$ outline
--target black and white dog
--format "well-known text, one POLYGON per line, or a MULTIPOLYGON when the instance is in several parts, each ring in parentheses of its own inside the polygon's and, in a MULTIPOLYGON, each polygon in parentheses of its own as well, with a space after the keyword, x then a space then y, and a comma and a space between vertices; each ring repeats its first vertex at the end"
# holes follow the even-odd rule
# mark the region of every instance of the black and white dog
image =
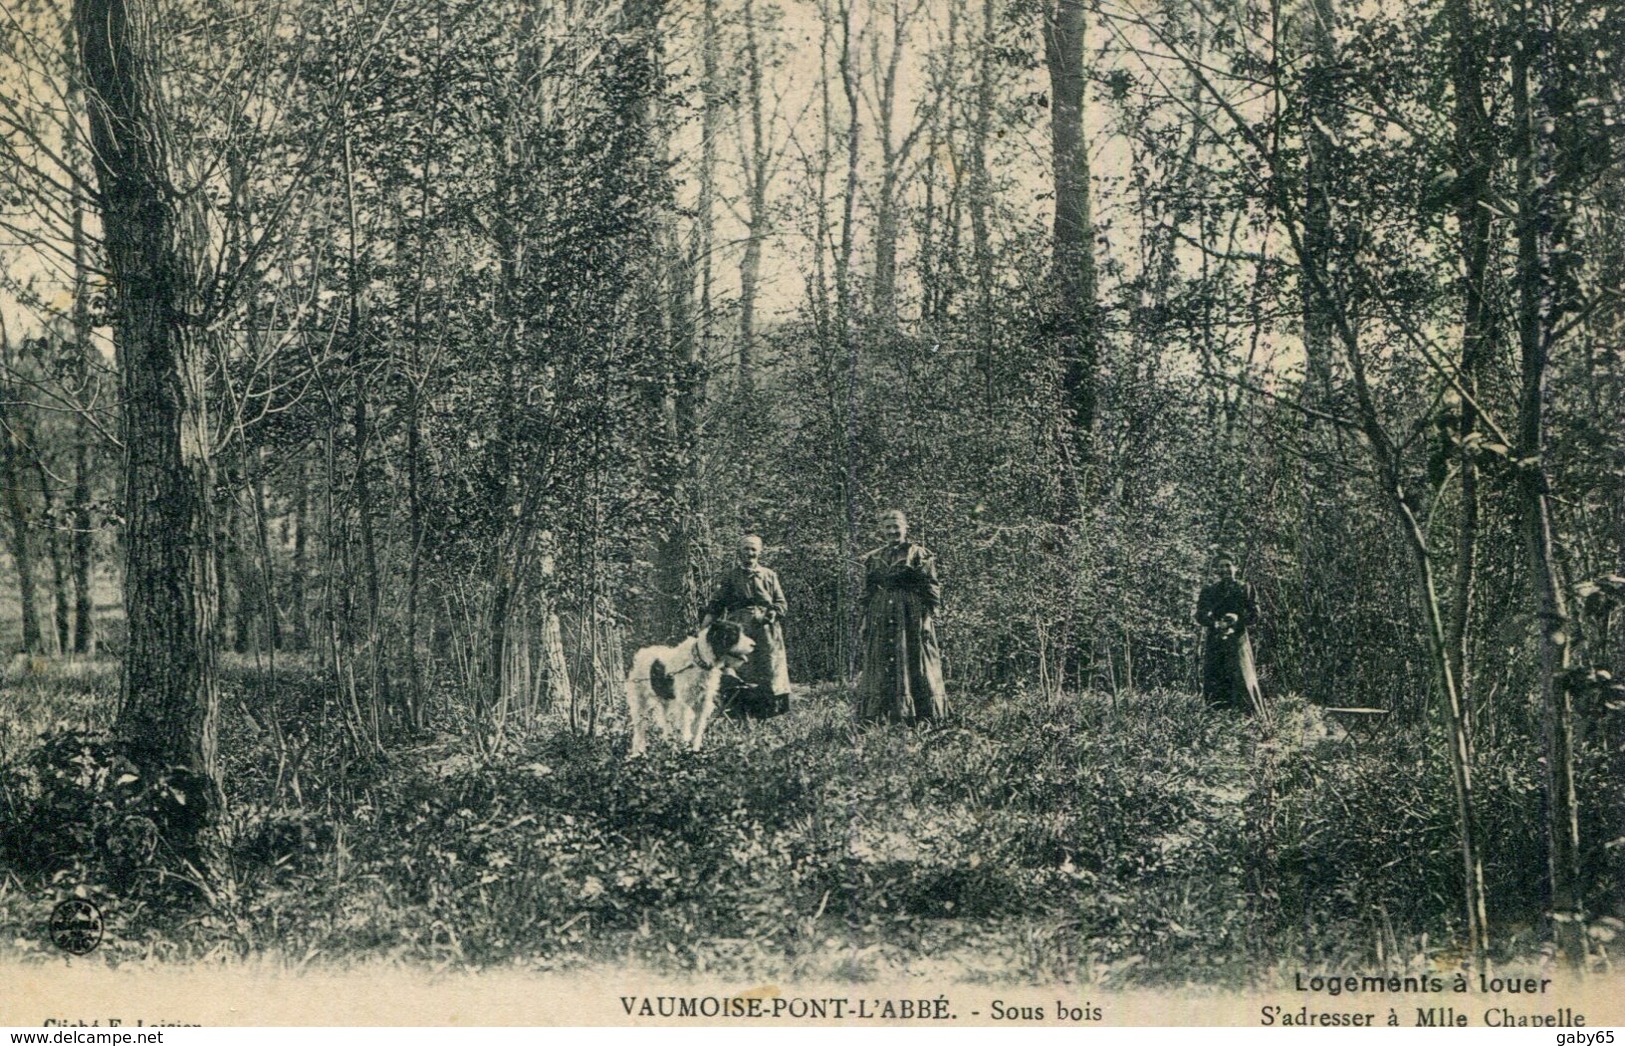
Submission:
POLYGON ((719 620, 675 646, 650 646, 637 651, 625 685, 633 734, 629 755, 638 755, 646 750, 645 718, 658 723, 669 738, 694 751, 700 750, 705 730, 715 710, 718 691, 725 669, 737 669, 755 648, 755 642, 734 622, 719 620))

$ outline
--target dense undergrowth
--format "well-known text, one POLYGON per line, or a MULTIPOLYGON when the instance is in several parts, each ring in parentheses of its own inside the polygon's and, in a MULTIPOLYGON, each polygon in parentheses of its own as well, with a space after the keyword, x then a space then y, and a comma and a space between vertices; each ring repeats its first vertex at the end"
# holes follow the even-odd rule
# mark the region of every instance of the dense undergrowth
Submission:
MULTIPOLYGON (((1400 967, 1450 955, 1457 916, 1453 802, 1444 761, 1424 732, 1345 738, 1313 709, 1285 700, 1272 736, 1180 693, 1047 700, 1023 693, 961 695, 951 720, 929 728, 855 727, 840 689, 814 689, 792 715, 763 724, 720 723, 698 756, 656 745, 649 757, 628 762, 618 720, 594 737, 551 726, 484 758, 452 732, 400 740, 385 753, 357 757, 323 688, 298 674, 233 676, 223 710, 224 822, 211 868, 202 876, 167 868, 151 828, 178 814, 163 781, 142 781, 108 744, 111 673, 37 676, 7 688, 8 727, 0 743, 0 947, 15 954, 49 954, 43 927, 53 902, 74 892, 99 900, 108 918, 106 961, 268 958, 285 962, 394 960, 433 967, 516 963, 546 969, 629 963, 670 972, 862 980, 915 971, 971 980, 1237 983, 1282 967, 1400 967)), ((1543 883, 1535 747, 1524 737, 1480 746, 1480 807, 1500 959, 1533 959, 1543 883)), ((1618 785, 1588 761, 1592 828, 1619 802, 1618 785)), ((1603 905, 1608 856, 1598 847, 1588 868, 1603 905)))

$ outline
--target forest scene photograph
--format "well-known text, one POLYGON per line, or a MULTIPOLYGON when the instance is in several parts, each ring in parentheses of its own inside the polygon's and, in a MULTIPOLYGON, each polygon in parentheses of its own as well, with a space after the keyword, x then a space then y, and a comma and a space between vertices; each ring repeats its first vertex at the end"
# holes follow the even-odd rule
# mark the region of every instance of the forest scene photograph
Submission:
POLYGON ((1625 4, 1581 0, 0 0, 0 966, 317 970, 637 972, 709 983, 991 985, 1240 991, 1314 973, 1414 977, 1532 970, 1613 979, 1625 928, 1625 4))

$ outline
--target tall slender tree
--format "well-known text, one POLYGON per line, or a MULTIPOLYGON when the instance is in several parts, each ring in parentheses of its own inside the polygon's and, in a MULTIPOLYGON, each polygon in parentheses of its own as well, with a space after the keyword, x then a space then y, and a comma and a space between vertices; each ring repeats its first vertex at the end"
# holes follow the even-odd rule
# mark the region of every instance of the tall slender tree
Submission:
POLYGON ((125 604, 128 632, 116 735, 132 760, 148 776, 168 774, 184 808, 159 827, 177 854, 188 859, 198 854, 199 834, 215 807, 217 682, 214 530, 210 508, 213 479, 207 393, 210 353, 209 240, 203 196, 179 180, 175 132, 161 81, 160 43, 166 35, 155 0, 75 0, 74 11, 113 302, 114 343, 122 375, 125 511, 125 604))
POLYGON ((1459 398, 1458 429, 1461 516, 1458 522, 1454 588, 1447 638, 1455 675, 1469 713, 1472 707, 1469 651, 1470 625, 1476 589, 1480 505, 1478 381, 1491 353, 1490 266, 1492 211, 1488 181, 1496 147, 1484 97, 1485 33, 1482 21, 1474 17, 1470 0, 1447 0, 1446 13, 1450 38, 1454 117, 1455 213, 1461 263, 1463 312, 1460 358, 1461 380, 1467 395, 1459 398))
MULTIPOLYGON (((17 575, 21 620, 21 642, 24 653, 40 652, 43 648, 29 507, 29 501, 25 495, 23 428, 21 421, 5 406, 0 406, 0 495, 4 501, 12 563, 17 575)), ((8 334, 0 317, 0 357, 8 357, 13 353, 8 334)), ((16 400, 6 383, 0 382, 0 397, 8 404, 16 400)), ((0 366, 9 365, 9 359, 0 359, 0 366)))
POLYGON ((1089 159, 1084 131, 1086 77, 1086 6, 1083 0, 1048 0, 1044 9, 1045 58, 1051 93, 1051 137, 1055 203, 1053 230, 1053 283, 1049 327, 1054 351, 1060 363, 1062 400, 1065 413, 1064 443, 1070 462, 1066 513, 1074 519, 1082 511, 1080 486, 1087 463, 1095 416, 1098 348, 1095 325, 1097 284, 1089 159))
POLYGON ((1510 62, 1517 208, 1516 235, 1517 322, 1521 373, 1517 428, 1518 456, 1515 464, 1532 602, 1536 608, 1545 755, 1548 867, 1554 936, 1568 962, 1579 963, 1585 956, 1584 897, 1580 884, 1579 798, 1577 794, 1573 698, 1568 679, 1573 632, 1558 566, 1550 488, 1546 415, 1555 327, 1570 304, 1562 291, 1568 220, 1561 214, 1557 191, 1562 182, 1551 132, 1560 73, 1551 47, 1556 13, 1548 0, 1522 0, 1518 8, 1518 41, 1510 62))

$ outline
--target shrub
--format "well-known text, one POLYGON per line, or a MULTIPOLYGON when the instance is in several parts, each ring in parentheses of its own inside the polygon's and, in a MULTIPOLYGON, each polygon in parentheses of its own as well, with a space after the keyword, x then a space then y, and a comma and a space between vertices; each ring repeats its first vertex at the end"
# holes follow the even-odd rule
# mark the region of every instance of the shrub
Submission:
POLYGON ((78 881, 99 884, 123 893, 136 892, 163 860, 162 841, 170 832, 190 828, 202 815, 195 798, 206 785, 184 767, 147 775, 120 753, 106 732, 65 728, 47 732, 19 766, 4 770, 0 785, 9 819, 16 827, 0 845, 0 858, 25 874, 46 877, 69 870, 78 881))

